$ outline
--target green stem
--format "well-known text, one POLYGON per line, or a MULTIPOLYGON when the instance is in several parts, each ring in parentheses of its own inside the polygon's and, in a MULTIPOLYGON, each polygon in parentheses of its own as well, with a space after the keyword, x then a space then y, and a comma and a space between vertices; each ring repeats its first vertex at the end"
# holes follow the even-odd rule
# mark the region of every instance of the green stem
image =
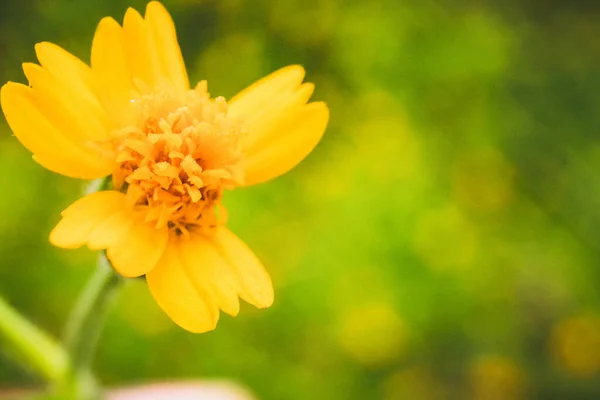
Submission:
POLYGON ((94 351, 102 330, 106 314, 111 304, 117 288, 121 286, 122 280, 114 271, 104 253, 101 253, 97 268, 80 297, 73 311, 66 327, 65 338, 67 349, 71 356, 72 372, 75 377, 88 374, 94 351))
POLYGON ((66 375, 69 368, 69 359, 67 354, 63 348, 53 339, 47 335, 13 309, 7 302, 0 298, 0 343, 11 352, 14 353, 18 361, 22 362, 25 367, 32 368, 50 382, 55 383, 61 381, 66 375))

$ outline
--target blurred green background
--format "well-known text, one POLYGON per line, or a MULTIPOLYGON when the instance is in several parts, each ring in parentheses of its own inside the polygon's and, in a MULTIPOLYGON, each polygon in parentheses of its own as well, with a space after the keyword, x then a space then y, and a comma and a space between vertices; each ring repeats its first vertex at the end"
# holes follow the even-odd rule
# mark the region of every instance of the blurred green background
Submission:
MULTIPOLYGON (((315 99, 327 101, 333 114, 322 143, 296 170, 272 182, 226 194, 231 228, 253 248, 271 272, 277 293, 274 307, 261 311, 245 304, 237 319, 223 314, 216 332, 192 335, 175 326, 154 304, 143 281, 130 282, 109 317, 94 366, 103 382, 111 386, 154 380, 225 377, 245 384, 262 399, 600 399, 600 236, 596 233, 600 215, 600 40, 600 3, 591 1, 509 0, 505 1, 357 0, 164 0, 173 16, 191 80, 208 79, 211 93, 228 97, 260 77, 286 64, 301 63, 308 69, 307 79, 317 84, 315 99)), ((69 311, 94 266, 95 255, 86 249, 67 251, 54 248, 46 240, 62 209, 78 197, 84 183, 54 175, 36 164, 1 121, 0 136, 0 291, 14 306, 58 337, 69 311)), ((53 41, 87 61, 95 25, 106 14, 120 20, 129 4, 143 12, 145 1, 4 0, 0 2, 0 81, 25 81, 19 63, 34 60, 34 42, 53 41)), ((0 357, 0 387, 32 386, 39 383, 32 375, 0 357)))

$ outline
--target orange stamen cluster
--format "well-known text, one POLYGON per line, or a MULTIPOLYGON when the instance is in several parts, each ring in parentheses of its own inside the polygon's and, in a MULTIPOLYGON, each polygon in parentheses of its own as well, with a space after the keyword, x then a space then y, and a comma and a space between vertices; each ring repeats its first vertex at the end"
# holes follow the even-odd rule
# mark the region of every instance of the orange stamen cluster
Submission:
POLYGON ((155 91, 134 101, 134 105, 139 108, 140 122, 138 126, 123 129, 118 135, 120 139, 117 148, 117 166, 113 176, 114 187, 125 192, 128 204, 134 208, 146 211, 146 221, 154 223, 158 229, 168 226, 174 233, 187 235, 189 229, 198 228, 210 230, 225 222, 219 215, 220 200, 224 189, 230 189, 243 183, 243 170, 239 167, 242 156, 238 140, 244 132, 242 125, 237 120, 227 117, 227 105, 224 98, 210 99, 205 82, 201 82, 195 89, 187 92, 183 98, 167 90, 155 91))

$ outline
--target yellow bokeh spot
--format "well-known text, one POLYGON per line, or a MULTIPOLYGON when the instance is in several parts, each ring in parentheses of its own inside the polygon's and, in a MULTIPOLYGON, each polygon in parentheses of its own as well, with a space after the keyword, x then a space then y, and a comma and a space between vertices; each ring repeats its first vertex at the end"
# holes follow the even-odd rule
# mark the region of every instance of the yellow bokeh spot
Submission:
POLYGON ((419 162, 420 148, 418 142, 412 133, 403 117, 396 115, 395 116, 377 117, 365 120, 362 124, 358 126, 355 134, 356 148, 360 150, 360 159, 362 163, 362 169, 369 174, 369 178, 375 181, 393 183, 411 177, 416 173, 419 162))
POLYGON ((445 399, 443 389, 436 381, 428 369, 422 366, 415 366, 394 373, 387 377, 383 384, 382 393, 384 400, 412 399, 425 400, 438 400, 445 399))
POLYGON ((448 205, 442 209, 434 210, 425 213, 418 222, 413 242, 414 250, 427 265, 437 270, 461 269, 471 265, 475 256, 477 240, 475 229, 469 220, 453 205, 448 205))
POLYGON ((471 368, 470 379, 472 395, 472 400, 504 400, 508 399, 515 400, 522 399, 526 397, 525 375, 518 365, 511 360, 504 357, 496 356, 487 356, 479 359, 474 362, 471 368))
POLYGON ((395 289, 390 283, 391 277, 388 270, 380 265, 370 263, 366 263, 358 267, 353 267, 341 274, 332 282, 332 286, 329 298, 330 302, 331 312, 336 312, 341 309, 354 308, 360 308, 363 304, 384 303, 391 302, 395 295, 395 289))
POLYGON ((119 314, 125 321, 137 331, 147 336, 154 336, 176 327, 171 321, 156 304, 150 294, 146 283, 142 281, 134 281, 127 285, 120 295, 119 304, 119 314))
POLYGON ((347 95, 338 88, 329 90, 333 91, 344 114, 340 118, 346 121, 351 128, 348 133, 327 148, 327 156, 321 159, 315 158, 314 164, 305 161, 300 168, 306 173, 305 178, 308 199, 317 199, 320 203, 324 200, 340 200, 345 197, 360 195, 377 184, 395 185, 399 182, 423 176, 423 171, 420 164, 421 146, 404 114, 403 108, 388 92, 382 91, 368 92, 358 97, 351 103, 347 103, 347 95), (333 164, 337 168, 329 168, 333 164))
POLYGON ((600 316, 590 314, 588 315, 580 315, 570 318, 559 323, 553 328, 550 341, 550 349, 556 363, 559 368, 574 376, 583 377, 589 377, 597 374, 600 370, 600 316))
POLYGON ((294 171, 291 173, 298 173, 303 172, 302 181, 303 187, 306 192, 306 201, 314 201, 321 204, 325 201, 341 201, 352 195, 352 191, 356 189, 354 185, 355 176, 362 165, 350 162, 356 151, 348 145, 341 144, 327 150, 327 157, 321 160, 316 159, 314 164, 307 162, 300 167, 298 171, 294 171), (336 168, 327 168, 326 165, 336 165, 336 168))
POLYGON ((381 91, 368 92, 357 98, 351 106, 352 114, 347 117, 352 120, 353 130, 351 134, 354 151, 354 164, 360 164, 360 170, 368 174, 368 178, 378 182, 393 183, 414 176, 418 170, 420 159, 420 144, 413 131, 405 114, 404 109, 389 92, 381 91))
POLYGON ((498 150, 490 148, 483 148, 471 152, 460 158, 454 166, 453 181, 454 192, 460 202, 477 211, 488 212, 498 211, 506 206, 512 198, 513 192, 513 182, 514 170, 512 166, 498 150))
POLYGON ((389 304, 382 302, 375 302, 349 310, 343 315, 338 327, 338 338, 341 348, 349 355, 362 364, 369 366, 384 365, 400 357, 405 347, 407 333, 402 319, 389 304))

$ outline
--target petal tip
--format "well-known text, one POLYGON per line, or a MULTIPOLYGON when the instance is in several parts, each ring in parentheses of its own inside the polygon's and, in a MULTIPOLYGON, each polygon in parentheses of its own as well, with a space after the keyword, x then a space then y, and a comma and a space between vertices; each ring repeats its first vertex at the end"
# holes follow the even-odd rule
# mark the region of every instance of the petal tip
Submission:
POLYGON ((119 23, 114 19, 114 18, 106 16, 108 17, 103 17, 99 22, 97 26, 97 30, 109 25, 116 25, 120 27, 119 23))
POLYGON ((150 12, 158 12, 169 15, 168 11, 161 2, 154 0, 148 3, 146 7, 146 15, 150 12))
POLYGON ((4 107, 5 102, 8 101, 9 93, 10 95, 11 88, 10 88, 13 83, 9 81, 2 85, 0 89, 0 102, 4 107))
POLYGON ((59 46, 53 43, 47 41, 43 41, 35 44, 34 47, 35 52, 38 59, 41 63, 41 60, 47 52, 54 50, 55 50, 60 47, 59 46))
POLYGON ((14 106, 14 101, 18 101, 22 98, 26 97, 31 89, 29 86, 19 83, 10 81, 5 83, 0 90, 0 102, 2 109, 7 121, 10 125, 12 119, 9 117, 17 112, 18 108, 14 106))
POLYGON ((273 305, 274 301, 274 292, 273 288, 272 283, 269 278, 269 285, 265 285, 264 288, 265 290, 261 293, 256 295, 257 298, 256 307, 260 309, 265 309, 269 308, 273 305))
POLYGON ((42 51, 52 44, 51 43, 46 41, 42 41, 44 42, 39 42, 34 45, 34 49, 37 54, 40 51, 42 51))
POLYGON ((124 15, 124 21, 123 23, 124 25, 128 23, 128 21, 131 21, 135 19, 143 19, 140 14, 136 9, 132 7, 128 7, 124 15))
POLYGON ((205 324, 195 324, 191 325, 175 323, 184 329, 191 333, 198 334, 207 333, 212 331, 216 329, 218 321, 210 321, 209 323, 205 324))
POLYGON ((0 90, 0 92, 3 96, 7 96, 13 92, 18 86, 23 86, 25 85, 15 82, 9 81, 4 84, 0 90))
POLYGON ((261 309, 266 309, 270 308, 273 304, 274 303, 274 299, 275 298, 271 297, 270 298, 266 300, 261 304, 256 306, 256 308, 261 309))
POLYGON ((60 222, 51 232, 49 236, 49 241, 53 246, 65 249, 76 249, 82 246, 84 244, 77 241, 74 241, 72 237, 66 232, 62 228, 60 222))
POLYGON ((283 67, 277 71, 283 75, 284 74, 296 75, 297 76, 299 81, 300 81, 304 78, 306 73, 305 69, 302 65, 298 64, 293 64, 283 67))
POLYGON ((326 103, 322 101, 318 101, 316 102, 311 102, 306 105, 306 112, 312 113, 314 118, 318 118, 322 120, 321 123, 326 127, 329 121, 330 114, 330 110, 326 103))

